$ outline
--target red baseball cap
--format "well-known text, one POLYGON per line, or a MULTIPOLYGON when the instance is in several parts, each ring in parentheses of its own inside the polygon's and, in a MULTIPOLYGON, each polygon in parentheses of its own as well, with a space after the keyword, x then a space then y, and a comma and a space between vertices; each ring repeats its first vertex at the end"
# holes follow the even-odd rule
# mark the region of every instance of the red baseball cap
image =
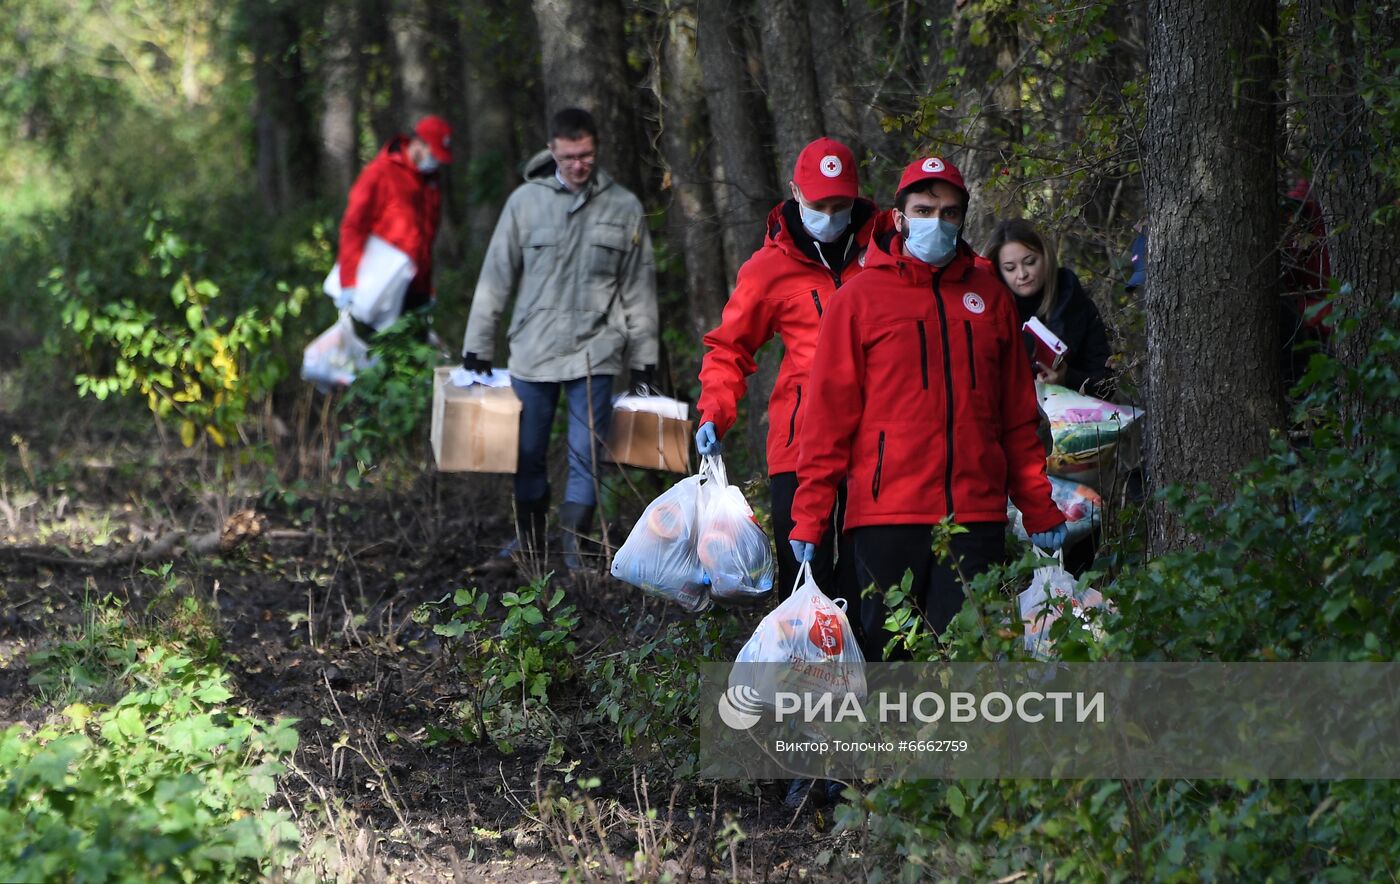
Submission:
POLYGON ((436 115, 429 115, 422 118, 417 124, 414 130, 415 135, 428 145, 434 157, 441 163, 451 163, 453 159, 451 149, 452 128, 446 120, 436 115))
POLYGON ((960 171, 952 164, 937 156, 927 156, 915 160, 906 167, 901 176, 896 193, 902 192, 908 187, 929 179, 940 180, 948 183, 961 190, 965 197, 969 195, 960 171))
POLYGON ((856 198, 859 194, 859 181, 854 157, 850 149, 840 142, 823 136, 811 142, 799 154, 794 167, 792 179, 807 201, 817 201, 833 197, 856 198))

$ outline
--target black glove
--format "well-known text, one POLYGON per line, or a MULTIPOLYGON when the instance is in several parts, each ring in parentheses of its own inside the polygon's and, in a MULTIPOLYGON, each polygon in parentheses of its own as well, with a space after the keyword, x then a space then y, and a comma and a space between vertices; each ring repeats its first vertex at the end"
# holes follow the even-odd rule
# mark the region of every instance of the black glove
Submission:
POLYGON ((492 370, 492 365, 490 361, 481 359, 473 352, 464 353, 462 367, 468 371, 484 374, 490 374, 492 370))
POLYGON ((652 395, 654 391, 652 386, 653 382, 654 365, 649 365, 642 369, 631 369, 631 390, 634 395, 652 395))

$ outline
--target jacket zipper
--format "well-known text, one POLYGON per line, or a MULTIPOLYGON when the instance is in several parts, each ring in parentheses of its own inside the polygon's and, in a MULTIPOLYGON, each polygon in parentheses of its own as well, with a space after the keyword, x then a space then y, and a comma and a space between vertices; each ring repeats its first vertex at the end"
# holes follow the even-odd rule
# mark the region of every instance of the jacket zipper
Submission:
POLYGON ((885 449, 886 436, 885 431, 880 431, 878 438, 877 461, 872 479, 872 483, 871 487, 873 500, 878 502, 881 484, 883 460, 885 449))
POLYGON ((939 318, 943 361, 943 370, 946 399, 946 451, 945 492, 946 514, 951 518, 954 513, 953 488, 954 464, 954 392, 951 367, 951 356, 947 318, 941 294, 941 277, 946 270, 946 265, 935 273, 932 280, 932 287, 939 318))
POLYGON ((917 325, 920 347, 920 363, 922 375, 922 388, 927 391, 929 382, 928 373, 928 363, 927 338, 924 320, 918 320, 917 325))
POLYGON ((811 291, 811 296, 819 318, 822 316, 823 310, 819 297, 819 292, 815 289, 811 291))
POLYGON ((975 360, 974 339, 972 325, 970 320, 964 320, 964 326, 966 334, 967 352, 967 358, 972 390, 977 389, 977 379, 975 365, 975 360))
POLYGON ((802 394, 802 389, 801 385, 796 385, 796 401, 793 407, 790 417, 789 435, 785 447, 790 447, 794 440, 795 432, 795 419, 801 404, 802 394))

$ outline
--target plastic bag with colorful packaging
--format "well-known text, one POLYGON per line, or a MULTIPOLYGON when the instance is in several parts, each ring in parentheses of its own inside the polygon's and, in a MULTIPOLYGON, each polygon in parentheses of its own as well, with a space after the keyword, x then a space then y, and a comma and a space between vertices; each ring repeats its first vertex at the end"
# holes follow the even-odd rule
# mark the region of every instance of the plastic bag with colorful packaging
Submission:
POLYGON ((705 574, 697 553, 697 538, 699 534, 698 497, 703 478, 698 475, 685 478, 656 498, 646 509, 615 556, 610 569, 614 577, 660 598, 674 602, 689 612, 698 613, 710 607, 711 600, 705 574))
POLYGON ((729 484, 722 460, 715 455, 702 458, 700 475, 704 480, 699 489, 699 529, 697 543, 698 558, 711 582, 710 592, 714 599, 728 601, 753 601, 765 597, 772 589, 774 564, 770 540, 756 521, 741 489, 729 484))

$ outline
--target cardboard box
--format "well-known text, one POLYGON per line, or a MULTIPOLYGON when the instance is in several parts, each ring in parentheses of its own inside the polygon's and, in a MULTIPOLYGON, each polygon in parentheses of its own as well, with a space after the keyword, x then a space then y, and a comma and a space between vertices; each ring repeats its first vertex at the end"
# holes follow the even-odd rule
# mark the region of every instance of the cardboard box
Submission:
POLYGON ((684 474, 691 474, 690 449, 693 433, 693 421, 666 417, 650 412, 614 410, 612 418, 608 444, 608 459, 614 463, 684 474))
POLYGON ((512 389, 473 384, 467 387, 458 387, 450 381, 451 367, 443 366, 435 369, 431 429, 431 442, 437 469, 444 472, 516 473, 517 466, 519 429, 522 405, 512 389))

